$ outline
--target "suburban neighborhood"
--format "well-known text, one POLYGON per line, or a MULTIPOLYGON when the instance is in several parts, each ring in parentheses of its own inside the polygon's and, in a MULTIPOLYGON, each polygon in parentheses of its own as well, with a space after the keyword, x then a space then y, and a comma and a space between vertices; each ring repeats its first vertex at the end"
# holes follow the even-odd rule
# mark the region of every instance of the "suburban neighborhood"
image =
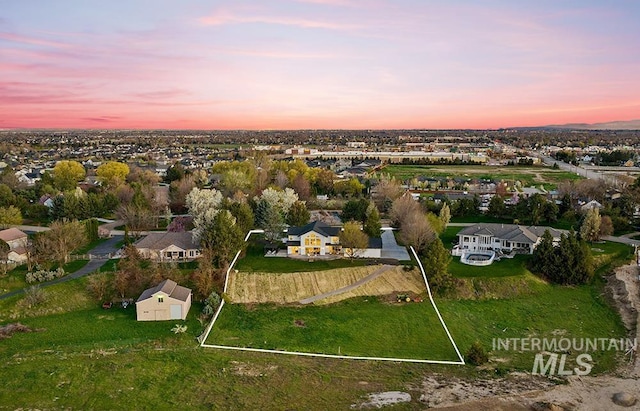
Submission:
MULTIPOLYGON (((41 339, 73 349, 80 337, 96 347, 145 350, 149 343, 164 350, 196 349, 210 361, 222 361, 236 373, 268 374, 263 361, 278 363, 282 352, 325 361, 407 362, 424 368, 439 364, 504 374, 532 371, 532 353, 496 351, 493 338, 517 338, 523 328, 544 336, 563 330, 564 336, 578 336, 585 327, 606 338, 630 338, 637 328, 632 318, 633 297, 627 287, 637 287, 637 248, 640 242, 640 173, 628 161, 637 159, 637 148, 624 146, 588 150, 593 156, 580 159, 571 145, 533 151, 522 146, 528 135, 518 137, 519 146, 474 138, 463 131, 456 145, 439 134, 420 145, 406 132, 368 138, 367 143, 349 139, 345 150, 327 151, 318 135, 310 150, 264 138, 269 147, 207 146, 176 144, 155 150, 132 143, 117 144, 118 136, 109 136, 110 144, 98 144, 104 137, 97 135, 71 150, 49 150, 43 133, 36 133, 24 142, 38 141, 39 151, 20 151, 7 144, 0 173, 1 274, 0 317, 4 354, 8 359, 41 339), (594 165, 620 149, 633 154, 621 156, 626 164, 594 165), (369 149, 371 140, 382 142, 384 149, 369 149), (116 342, 126 333, 135 339, 116 342), (546 318, 546 323, 531 322, 533 318, 546 318), (81 333, 62 332, 68 327, 81 333)), ((595 373, 609 373, 623 360, 619 352, 591 352, 595 373)), ((526 384, 539 389, 557 384, 542 374, 526 384)), ((350 372, 365 378, 369 364, 350 372)))

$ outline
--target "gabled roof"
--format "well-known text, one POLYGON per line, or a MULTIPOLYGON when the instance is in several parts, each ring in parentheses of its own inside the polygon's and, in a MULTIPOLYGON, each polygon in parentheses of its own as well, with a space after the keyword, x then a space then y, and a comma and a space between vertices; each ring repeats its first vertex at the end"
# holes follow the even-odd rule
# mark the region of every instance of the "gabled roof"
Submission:
POLYGON ((16 228, 11 228, 0 231, 0 240, 7 242, 13 241, 18 239, 25 238, 25 239, 28 237, 27 234, 16 228))
POLYGON ((298 227, 289 227, 288 232, 287 230, 288 235, 295 235, 299 236, 307 233, 313 231, 326 237, 335 236, 340 235, 341 227, 330 226, 325 223, 321 221, 314 221, 304 226, 298 227))
POLYGON ((145 290, 140 296, 136 302, 140 302, 148 299, 158 292, 162 292, 168 296, 175 299, 182 301, 186 301, 191 293, 191 290, 185 287, 182 287, 172 280, 166 279, 160 283, 156 286, 145 290))
POLYGON ((151 232, 145 237, 137 241, 134 245, 137 248, 146 248, 154 250, 163 250, 172 245, 174 245, 184 250, 198 249, 199 245, 193 241, 192 234, 191 232, 151 232))

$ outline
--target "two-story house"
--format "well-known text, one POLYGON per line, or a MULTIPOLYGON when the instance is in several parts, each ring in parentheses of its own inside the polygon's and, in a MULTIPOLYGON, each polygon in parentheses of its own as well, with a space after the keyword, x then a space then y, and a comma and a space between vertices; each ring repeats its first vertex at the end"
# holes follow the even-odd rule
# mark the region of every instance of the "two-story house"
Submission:
POLYGON ((340 244, 339 234, 342 227, 330 226, 323 222, 319 221, 314 221, 304 226, 298 227, 290 227, 287 232, 287 255, 311 256, 316 255, 342 255, 342 248, 340 244))
POLYGON ((509 224, 480 223, 464 228, 457 234, 458 240, 458 246, 456 250, 459 252, 480 251, 499 251, 505 253, 509 253, 513 251, 524 254, 531 254, 540 240, 546 229, 549 230, 555 242, 560 240, 561 232, 553 228, 541 226, 524 226, 509 224))

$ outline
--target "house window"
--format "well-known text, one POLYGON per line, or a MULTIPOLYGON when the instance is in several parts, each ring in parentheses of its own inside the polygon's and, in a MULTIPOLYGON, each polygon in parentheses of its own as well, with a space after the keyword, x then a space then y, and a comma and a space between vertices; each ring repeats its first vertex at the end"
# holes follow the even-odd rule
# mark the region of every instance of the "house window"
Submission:
POLYGON ((310 235, 305 238, 305 245, 310 246, 317 246, 321 245, 321 239, 317 236, 315 234, 311 233, 310 235))
POLYGON ((158 297, 158 303, 163 303, 163 297, 158 297))

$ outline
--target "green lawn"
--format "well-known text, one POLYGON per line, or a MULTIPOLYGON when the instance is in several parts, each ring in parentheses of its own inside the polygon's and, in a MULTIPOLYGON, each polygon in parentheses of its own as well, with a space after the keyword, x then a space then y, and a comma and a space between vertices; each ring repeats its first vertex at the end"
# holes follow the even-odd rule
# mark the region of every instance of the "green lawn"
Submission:
POLYGON ((495 261, 491 265, 482 267, 468 265, 461 263, 459 257, 452 257, 452 261, 449 265, 449 272, 455 277, 461 278, 472 277, 504 277, 525 275, 528 271, 526 265, 532 256, 529 255, 517 255, 512 259, 503 259, 499 261, 495 261))
MULTIPOLYGON (((528 337, 551 338, 557 337, 578 338, 624 338, 626 333, 619 317, 605 302, 597 286, 566 287, 546 285, 538 292, 528 295, 521 295, 516 298, 473 300, 457 300, 445 299, 438 302, 438 306, 458 345, 467 348, 476 340, 480 341, 486 349, 491 350, 493 338, 523 338, 528 337)), ((505 359, 504 367, 531 371, 535 352, 496 351, 493 356, 505 359)), ((593 352, 594 372, 602 372, 615 368, 617 353, 613 351, 593 352)))
MULTIPOLYGON (((25 280, 25 276, 28 271, 26 264, 17 267, 14 269, 8 272, 6 276, 0 278, 0 295, 17 289, 22 289, 35 284, 28 284, 25 280)), ((72 261, 64 265, 63 268, 67 274, 73 273, 83 267, 88 263, 88 260, 75 260, 77 261, 72 261)), ((55 269, 58 266, 54 266, 55 269)))
MULTIPOLYGON (((478 376, 485 378, 502 374, 493 370, 483 371, 475 367, 324 359, 198 348, 195 338, 204 328, 196 319, 201 307, 195 303, 187 321, 188 331, 176 336, 170 330, 179 321, 136 323, 133 308, 103 310, 86 294, 87 277, 45 288, 47 299, 41 306, 27 307, 20 296, 0 301, 0 324, 19 321, 38 331, 0 340, 0 372, 4 377, 0 390, 0 409, 131 409, 348 409, 369 393, 385 391, 406 391, 412 394, 412 403, 394 406, 398 410, 423 410, 419 388, 425 379, 436 374, 471 380, 478 376)), ((268 348, 305 349, 342 354, 439 356, 450 359, 451 348, 428 303, 386 304, 375 298, 357 298, 333 305, 304 307, 263 305, 250 307, 227 304, 208 342, 223 342, 232 345, 252 344, 268 348), (304 327, 295 326, 295 320, 302 320, 304 327)), ((604 300, 601 280, 587 286, 571 287, 550 286, 530 274, 498 276, 491 270, 487 276, 466 276, 460 280, 474 284, 475 292, 492 285, 495 296, 480 299, 436 298, 438 306, 456 342, 463 353, 478 339, 489 352, 494 338, 555 337, 621 338, 626 334, 620 320, 604 300)), ((531 372, 535 352, 492 351, 490 367, 531 372)), ((626 260, 630 247, 613 243, 592 244, 603 271, 626 260)), ((594 352, 594 373, 613 371, 616 366, 616 352, 594 352)), ((249 265, 264 266, 283 259, 261 257, 250 253, 249 265)), ((442 238, 451 238, 460 227, 446 229, 442 238)), ((305 271, 316 264, 302 262, 305 271)))
POLYGON ((495 180, 514 181, 519 181, 525 186, 536 186, 543 185, 546 189, 555 188, 558 182, 569 180, 577 180, 583 178, 575 173, 561 170, 555 170, 550 167, 540 166, 495 166, 473 165, 430 165, 426 166, 418 165, 411 165, 394 164, 385 166, 382 172, 405 181, 420 176, 443 177, 458 177, 479 178, 495 180))
POLYGON ((316 260, 312 262, 281 257, 264 257, 263 249, 261 245, 253 243, 247 249, 246 256, 238 260, 235 267, 238 271, 255 272, 278 273, 321 271, 339 268, 359 266, 365 265, 366 261, 357 259, 351 260, 347 259, 327 260, 316 260))
POLYGON ((129 306, 126 310, 115 306, 107 311, 98 307, 98 303, 93 303, 93 308, 61 314, 33 318, 21 319, 22 323, 40 331, 33 333, 16 334, 12 337, 11 344, 1 346, 0 351, 5 358, 15 355, 23 350, 27 351, 40 349, 44 346, 51 350, 73 347, 80 351, 95 349, 121 349, 152 341, 176 338, 169 330, 177 323, 188 325, 188 333, 179 337, 191 340, 199 334, 201 327, 195 317, 198 307, 194 305, 189 321, 151 322, 135 322, 135 306, 129 306))
POLYGON ((373 297, 353 299, 327 306, 282 307, 271 305, 262 305, 250 308, 240 304, 226 304, 207 341, 208 344, 226 345, 277 350, 338 355, 440 360, 456 361, 457 357, 429 301, 421 303, 386 304, 373 297), (295 321, 302 321, 302 325, 296 325, 295 321))

